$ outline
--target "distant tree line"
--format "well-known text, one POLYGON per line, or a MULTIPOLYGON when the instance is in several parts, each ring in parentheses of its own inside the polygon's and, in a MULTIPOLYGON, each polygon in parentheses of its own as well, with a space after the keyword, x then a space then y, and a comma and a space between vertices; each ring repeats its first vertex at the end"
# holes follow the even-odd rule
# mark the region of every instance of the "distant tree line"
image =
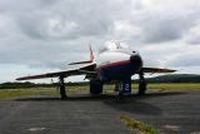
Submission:
MULTIPOLYGON (((188 74, 170 74, 168 75, 163 75, 151 78, 148 78, 146 79, 148 83, 200 83, 200 75, 188 74)), ((38 84, 30 82, 6 82, 1 84, 0 85, 0 89, 14 89, 25 88, 42 87, 47 87, 45 88, 52 87, 56 87, 59 85, 56 83, 51 83, 47 84, 47 83, 38 84)), ((88 82, 66 82, 68 83, 64 83, 68 86, 81 86, 88 85, 88 82)), ((132 83, 138 83, 138 79, 134 80, 133 79, 132 83)), ((114 84, 114 82, 111 82, 107 84, 114 84)))
MULTIPOLYGON (((57 87, 58 85, 58 83, 40 83, 24 82, 6 82, 1 84, 0 85, 0 89, 12 89, 27 88, 42 87, 48 88, 53 87, 57 87)), ((67 82, 69 83, 64 83, 68 86, 81 86, 86 85, 89 83, 87 82, 78 82, 72 83, 74 82, 67 82)))
POLYGON ((148 78, 147 81, 151 83, 199 83, 200 81, 200 75, 190 74, 170 74, 166 75, 163 75, 151 78, 148 78))

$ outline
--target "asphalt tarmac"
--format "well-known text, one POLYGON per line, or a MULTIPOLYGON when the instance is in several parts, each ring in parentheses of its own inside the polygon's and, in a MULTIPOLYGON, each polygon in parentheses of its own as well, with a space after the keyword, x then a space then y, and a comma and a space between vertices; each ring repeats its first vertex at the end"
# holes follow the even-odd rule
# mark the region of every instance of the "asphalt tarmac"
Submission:
POLYGON ((92 97, 88 95, 75 95, 71 96, 66 100, 59 100, 61 99, 46 96, 30 97, 17 98, 0 100, 0 134, 130 134, 133 132, 120 121, 119 117, 124 114, 142 121, 147 122, 157 128, 163 133, 198 134, 200 133, 200 91, 185 91, 187 90, 177 91, 168 90, 162 91, 154 90, 156 91, 151 91, 143 97, 139 97, 135 95, 130 96, 123 99, 119 102, 116 102, 114 95, 102 95, 98 97, 92 97))

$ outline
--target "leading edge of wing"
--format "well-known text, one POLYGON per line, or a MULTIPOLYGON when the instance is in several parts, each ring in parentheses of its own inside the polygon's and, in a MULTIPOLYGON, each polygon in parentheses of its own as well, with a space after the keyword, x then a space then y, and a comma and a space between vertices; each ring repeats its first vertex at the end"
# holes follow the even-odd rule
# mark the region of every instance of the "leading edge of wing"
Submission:
POLYGON ((47 78, 58 77, 63 76, 61 77, 66 77, 74 75, 88 74, 90 73, 94 74, 94 66, 96 66, 96 64, 89 64, 91 65, 87 65, 77 69, 65 70, 53 72, 50 72, 36 75, 32 75, 21 77, 15 79, 18 80, 25 80, 38 79, 47 78))
POLYGON ((49 78, 62 76, 65 77, 72 75, 74 75, 78 74, 78 70, 65 70, 67 71, 63 71, 51 72, 42 74, 34 75, 27 76, 16 78, 16 80, 25 80, 36 79, 49 78))
POLYGON ((177 70, 165 68, 149 67, 143 67, 142 69, 144 73, 171 73, 177 71, 177 70))

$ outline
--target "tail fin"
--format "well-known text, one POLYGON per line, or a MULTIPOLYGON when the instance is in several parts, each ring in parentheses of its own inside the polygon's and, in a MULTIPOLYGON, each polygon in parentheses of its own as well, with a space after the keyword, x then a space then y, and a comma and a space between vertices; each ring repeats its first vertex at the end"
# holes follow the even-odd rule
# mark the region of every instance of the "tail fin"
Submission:
POLYGON ((93 50, 92 49, 91 45, 89 45, 90 56, 90 60, 85 61, 73 62, 67 65, 71 65, 82 64, 92 63, 94 60, 95 59, 93 50))
POLYGON ((89 45, 90 55, 90 61, 92 61, 93 62, 95 58, 94 53, 92 49, 91 45, 89 45))

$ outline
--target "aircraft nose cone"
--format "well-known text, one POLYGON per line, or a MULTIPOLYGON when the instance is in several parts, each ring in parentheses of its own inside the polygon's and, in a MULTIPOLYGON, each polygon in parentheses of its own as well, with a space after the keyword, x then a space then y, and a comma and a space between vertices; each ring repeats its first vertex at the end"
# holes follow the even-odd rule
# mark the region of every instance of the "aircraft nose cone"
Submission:
POLYGON ((142 60, 140 56, 138 55, 132 55, 131 54, 130 61, 132 64, 136 64, 140 66, 142 65, 142 60))

